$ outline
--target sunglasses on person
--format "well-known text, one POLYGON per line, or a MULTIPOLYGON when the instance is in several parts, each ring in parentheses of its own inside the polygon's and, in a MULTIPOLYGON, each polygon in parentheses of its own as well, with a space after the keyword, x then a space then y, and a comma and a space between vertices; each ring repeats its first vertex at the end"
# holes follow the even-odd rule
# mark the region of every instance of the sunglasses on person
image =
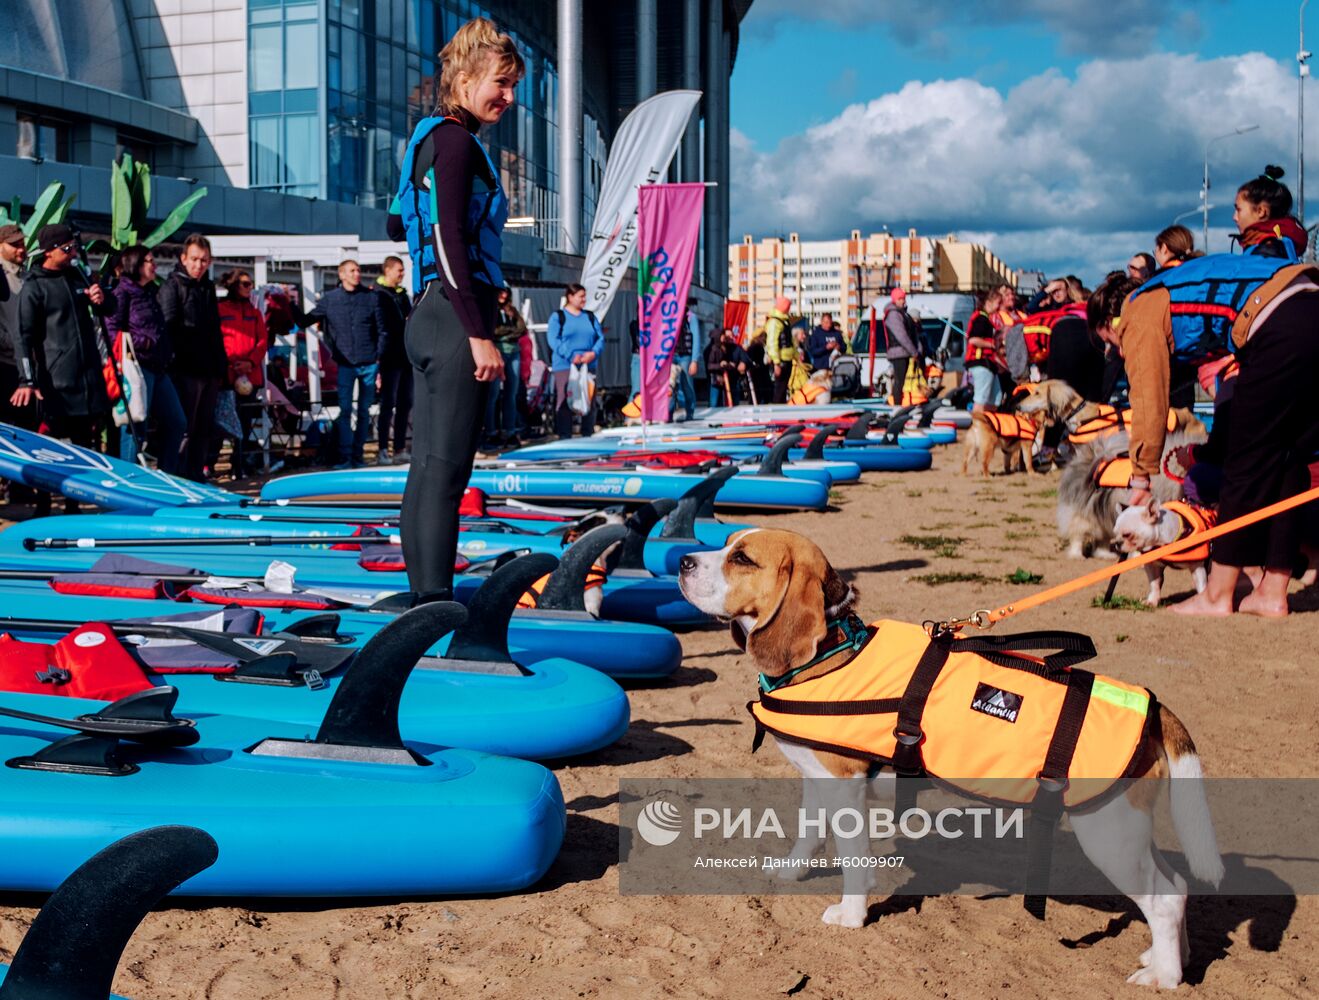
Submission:
POLYGON ((74 252, 78 245, 77 241, 70 241, 52 248, 67 254, 71 254, 74 252))
POLYGON ((246 278, 240 278, 236 283, 238 287, 249 288, 253 287, 253 280, 246 278))

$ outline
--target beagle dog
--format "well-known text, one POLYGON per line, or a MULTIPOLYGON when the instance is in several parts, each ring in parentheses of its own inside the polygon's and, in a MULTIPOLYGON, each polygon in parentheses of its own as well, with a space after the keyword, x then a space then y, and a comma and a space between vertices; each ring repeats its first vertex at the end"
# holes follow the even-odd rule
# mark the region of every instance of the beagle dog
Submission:
MULTIPOLYGON (((1161 706, 1140 750, 1136 776, 1162 780, 1136 782, 1097 806, 1069 813, 1072 828, 1084 852, 1102 873, 1137 905, 1149 925, 1153 942, 1128 982, 1165 988, 1178 986, 1189 951, 1185 920, 1187 883, 1164 859, 1153 842, 1153 810, 1163 779, 1172 778, 1172 802, 1175 827, 1193 873, 1217 886, 1224 873, 1204 793, 1200 762, 1187 728, 1165 707, 1161 706)), ((752 657, 756 671, 780 677, 830 649, 831 623, 846 616, 858 597, 813 542, 796 532, 750 528, 732 536, 724 549, 686 555, 680 562, 681 593, 696 607, 729 623, 734 642, 752 657)), ((818 811, 864 810, 872 762, 775 738, 776 745, 803 776, 803 810, 818 811)), ((867 919, 867 893, 873 883, 866 867, 843 866, 843 897, 824 911, 823 922, 858 929, 867 919)), ((824 833, 797 842, 780 874, 791 879, 808 870, 806 863, 824 846, 824 833)), ((852 652, 845 648, 798 673, 789 683, 800 683, 840 666, 852 652)), ((839 857, 868 858, 871 848, 863 831, 854 838, 835 837, 839 857)))

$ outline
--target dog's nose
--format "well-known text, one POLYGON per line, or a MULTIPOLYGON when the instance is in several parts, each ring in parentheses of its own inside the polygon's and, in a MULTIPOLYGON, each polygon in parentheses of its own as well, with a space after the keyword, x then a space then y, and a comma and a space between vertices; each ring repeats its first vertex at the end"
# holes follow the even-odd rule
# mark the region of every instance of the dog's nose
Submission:
POLYGON ((680 558, 679 569, 681 574, 689 574, 696 571, 697 563, 694 557, 690 555, 685 555, 680 558))

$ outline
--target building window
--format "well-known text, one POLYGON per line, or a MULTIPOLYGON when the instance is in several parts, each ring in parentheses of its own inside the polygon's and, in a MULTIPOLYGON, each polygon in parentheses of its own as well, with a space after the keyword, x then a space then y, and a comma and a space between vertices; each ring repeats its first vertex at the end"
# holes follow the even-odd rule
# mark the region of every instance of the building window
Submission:
POLYGON ((47 118, 19 113, 17 117, 17 134, 16 157, 67 162, 71 160, 69 146, 68 124, 47 118))

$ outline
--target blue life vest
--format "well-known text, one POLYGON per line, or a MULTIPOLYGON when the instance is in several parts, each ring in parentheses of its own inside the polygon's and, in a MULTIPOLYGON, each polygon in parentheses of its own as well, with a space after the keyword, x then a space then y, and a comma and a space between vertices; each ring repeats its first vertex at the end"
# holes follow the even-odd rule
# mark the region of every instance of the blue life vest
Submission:
MULTIPOLYGON (((413 183, 417 149, 429 135, 446 120, 457 122, 457 119, 431 115, 417 125, 403 157, 399 190, 390 210, 401 216, 412 264, 413 293, 420 293, 426 283, 437 278, 445 264, 436 229, 438 214, 433 167, 427 169, 423 187, 413 183), (441 257, 437 265, 437 251, 441 257)), ((488 166, 493 185, 489 184, 478 174, 474 177, 473 188, 463 221, 463 234, 473 277, 495 288, 504 287, 500 262, 502 251, 502 231, 508 216, 508 200, 500 184, 498 172, 485 147, 476 136, 471 135, 488 166)))
POLYGON ((1152 289, 1163 288, 1169 292, 1174 361, 1192 364, 1236 351, 1231 336, 1232 326, 1253 293, 1282 269, 1299 263, 1290 240, 1277 240, 1288 256, 1268 256, 1257 253, 1258 247, 1247 248, 1242 254, 1216 254, 1193 259, 1156 275, 1131 294, 1131 300, 1152 289))

